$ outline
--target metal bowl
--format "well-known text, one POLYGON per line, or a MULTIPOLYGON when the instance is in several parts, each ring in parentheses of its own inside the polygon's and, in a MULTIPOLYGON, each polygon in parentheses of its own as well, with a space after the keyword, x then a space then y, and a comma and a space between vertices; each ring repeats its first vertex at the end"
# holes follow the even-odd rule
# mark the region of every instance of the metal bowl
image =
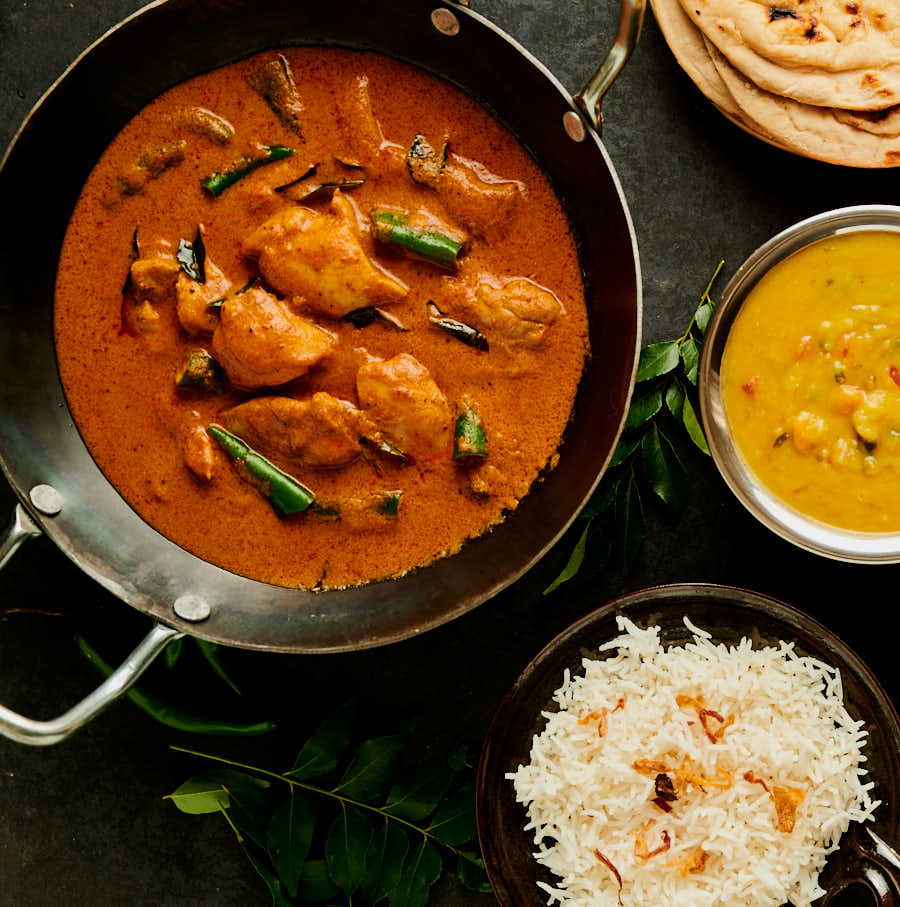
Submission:
POLYGON ((700 400, 703 422, 712 456, 723 478, 742 504, 769 529, 798 547, 833 559, 857 563, 900 563, 900 532, 863 532, 843 529, 817 520, 792 507, 762 484, 746 462, 732 435, 722 397, 721 378, 722 359, 730 330, 748 294, 770 269, 795 252, 821 239, 845 233, 874 230, 900 232, 900 206, 853 206, 825 212, 791 226, 757 249, 741 266, 726 286, 707 331, 700 370, 700 400))
POLYGON ((615 617, 624 615, 642 627, 658 626, 665 646, 682 645, 691 640, 683 616, 713 634, 714 641, 734 645, 746 636, 756 648, 791 640, 798 655, 814 657, 840 668, 845 706, 854 719, 862 721, 870 735, 864 751, 876 798, 883 801, 872 822, 862 826, 852 823, 818 879, 827 893, 817 906, 869 903, 895 907, 900 903, 900 858, 888 844, 900 840, 900 723, 893 705, 873 673, 852 650, 829 629, 797 609, 761 594, 727 586, 687 583, 640 590, 612 600, 565 629, 528 664, 498 708, 483 743, 476 782, 476 806, 479 838, 486 868, 501 907, 543 907, 547 896, 537 885, 538 881, 553 884, 559 879, 534 860, 534 831, 525 831, 527 815, 506 775, 528 761, 534 735, 543 731, 546 723, 542 713, 558 710, 552 694, 560 686, 565 670, 581 674, 583 657, 599 658, 598 646, 619 635, 615 617), (860 885, 878 900, 843 900, 846 889, 858 894, 860 885))

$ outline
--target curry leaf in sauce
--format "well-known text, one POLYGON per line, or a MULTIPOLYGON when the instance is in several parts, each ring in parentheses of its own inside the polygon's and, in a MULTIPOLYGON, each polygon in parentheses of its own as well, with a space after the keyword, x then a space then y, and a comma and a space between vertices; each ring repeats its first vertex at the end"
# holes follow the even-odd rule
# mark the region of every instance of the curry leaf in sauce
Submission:
POLYGON ((206 283, 206 271, 205 266, 206 252, 203 237, 202 227, 198 225, 193 242, 180 238, 176 258, 184 272, 195 281, 202 284, 206 283))
POLYGON ((682 337, 649 345, 641 351, 636 380, 640 386, 633 397, 621 437, 610 459, 606 473, 580 516, 582 527, 572 552, 562 570, 543 592, 547 594, 576 577, 595 575, 612 552, 624 575, 628 572, 641 547, 646 531, 640 485, 645 486, 674 518, 684 509, 687 496, 687 473, 675 446, 663 429, 664 423, 673 424, 683 432, 698 450, 709 455, 709 449, 691 397, 696 384, 703 336, 715 306, 709 293, 725 262, 720 262, 701 295, 682 337))
POLYGON ((463 747, 407 773, 401 771, 409 736, 407 731, 363 740, 348 760, 356 705, 350 702, 331 713, 302 746, 292 769, 283 773, 176 746, 171 748, 226 768, 196 776, 185 783, 169 798, 183 813, 199 813, 181 794, 197 790, 202 799, 202 812, 220 812, 236 832, 247 856, 277 904, 316 903, 336 898, 338 893, 374 906, 389 898, 392 905, 425 905, 444 868, 442 852, 452 855, 457 879, 473 891, 491 890, 477 849, 472 771, 463 747), (248 789, 253 782, 265 785, 259 790, 248 789), (227 777, 232 781, 222 784, 217 779, 227 777))

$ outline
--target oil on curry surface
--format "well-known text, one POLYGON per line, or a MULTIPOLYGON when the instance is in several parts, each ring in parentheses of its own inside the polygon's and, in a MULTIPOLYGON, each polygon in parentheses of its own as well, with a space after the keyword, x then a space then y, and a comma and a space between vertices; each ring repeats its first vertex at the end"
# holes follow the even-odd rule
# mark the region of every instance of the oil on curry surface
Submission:
POLYGON ((100 468, 138 513, 165 536, 202 558, 246 576, 282 585, 329 588, 395 575, 450 552, 504 518, 554 455, 567 422, 587 352, 587 320, 577 252, 565 215, 545 176, 512 136, 474 101, 436 78, 376 54, 304 48, 262 54, 181 84, 149 104, 117 136, 87 180, 65 237, 56 287, 55 332, 61 377, 77 425, 100 468))
POLYGON ((876 532, 900 531, 900 275, 900 233, 864 230, 820 240, 777 264, 751 291, 730 332, 722 364, 723 394, 728 422, 741 453, 763 484, 803 513, 845 529, 876 532))

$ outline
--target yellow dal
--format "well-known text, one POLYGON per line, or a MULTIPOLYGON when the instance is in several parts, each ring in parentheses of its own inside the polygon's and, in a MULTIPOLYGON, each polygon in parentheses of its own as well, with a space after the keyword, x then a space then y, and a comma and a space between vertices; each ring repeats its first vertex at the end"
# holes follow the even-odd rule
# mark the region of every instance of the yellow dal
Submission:
POLYGON ((805 514, 845 529, 882 532, 900 530, 900 233, 869 230, 821 240, 799 251, 774 267, 750 292, 730 332, 722 362, 722 386, 727 419, 737 446, 760 481, 783 500, 805 514))

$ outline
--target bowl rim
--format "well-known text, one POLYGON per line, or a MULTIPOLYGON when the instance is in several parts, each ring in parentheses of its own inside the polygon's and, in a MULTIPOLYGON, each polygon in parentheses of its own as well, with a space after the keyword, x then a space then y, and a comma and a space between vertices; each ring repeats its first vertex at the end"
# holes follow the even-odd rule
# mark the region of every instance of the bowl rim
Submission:
POLYGON ((727 283, 707 328, 701 359, 698 383, 702 421, 711 455, 721 476, 742 505, 760 522, 781 538, 806 551, 836 560, 859 564, 900 562, 900 530, 889 532, 865 532, 841 528, 806 515, 770 491, 754 474, 734 440, 728 424, 721 390, 721 364, 729 333, 749 293, 772 268, 797 251, 827 237, 859 232, 900 232, 900 205, 856 205, 829 210, 800 221, 781 231, 755 250, 742 264, 727 283))
POLYGON ((894 734, 900 737, 900 714, 881 682, 862 657, 833 630, 809 613, 765 593, 739 586, 704 582, 679 582, 651 586, 620 594, 579 618, 559 632, 530 659, 500 701, 485 732, 476 769, 475 788, 476 822, 479 845, 488 877, 499 903, 505 907, 522 907, 504 899, 508 891, 500 867, 494 859, 489 818, 488 796, 497 792, 488 790, 488 772, 493 755, 492 746, 510 709, 515 705, 518 693, 548 657, 590 625, 600 622, 629 607, 656 601, 661 609, 675 607, 686 597, 692 597, 692 604, 720 601, 746 609, 749 614, 760 613, 789 625, 795 623, 806 631, 818 636, 839 652, 841 663, 836 665, 843 674, 848 667, 861 677, 873 700, 881 706, 890 718, 894 734))

